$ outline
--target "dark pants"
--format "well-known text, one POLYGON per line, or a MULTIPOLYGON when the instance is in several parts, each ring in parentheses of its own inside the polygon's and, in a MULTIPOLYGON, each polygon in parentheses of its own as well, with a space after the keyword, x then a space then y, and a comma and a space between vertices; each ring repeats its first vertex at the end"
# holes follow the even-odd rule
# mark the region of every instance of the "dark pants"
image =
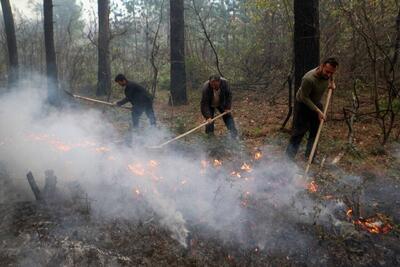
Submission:
MULTIPOLYGON (((234 117, 230 114, 232 113, 229 113, 223 116, 222 117, 224 122, 230 133, 233 138, 236 138, 238 134, 233 118, 234 117)), ((211 123, 206 125, 205 132, 208 134, 212 134, 214 131, 214 122, 211 123)), ((215 108, 211 108, 211 115, 213 119, 215 112, 215 108)), ((222 113, 225 111, 221 108, 217 108, 220 113, 222 113)))
POLYGON ((132 110, 132 124, 133 128, 137 128, 139 124, 139 119, 143 112, 146 113, 147 116, 152 126, 156 126, 156 120, 153 109, 152 105, 141 106, 135 105, 132 110))
MULTIPOLYGON (((293 125, 292 134, 290 139, 289 144, 286 150, 286 154, 290 159, 294 159, 297 153, 302 140, 307 131, 309 132, 306 150, 305 155, 306 159, 310 155, 312 148, 320 123, 317 112, 311 110, 308 106, 303 103, 295 101, 295 108, 293 125)), ((322 110, 322 105, 323 104, 319 103, 315 105, 322 110)))

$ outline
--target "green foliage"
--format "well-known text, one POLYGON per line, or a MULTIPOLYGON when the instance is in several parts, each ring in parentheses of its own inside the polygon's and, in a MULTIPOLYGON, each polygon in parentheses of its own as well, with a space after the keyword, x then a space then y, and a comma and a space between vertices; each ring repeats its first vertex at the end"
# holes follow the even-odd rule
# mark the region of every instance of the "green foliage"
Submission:
POLYGON ((395 98, 391 100, 393 101, 388 101, 388 99, 381 99, 379 102, 379 106, 381 110, 393 110, 393 112, 398 113, 400 112, 400 99, 396 98, 395 98))
POLYGON ((161 72, 159 73, 158 88, 161 90, 169 90, 170 88, 170 69, 168 68, 162 68, 161 72))

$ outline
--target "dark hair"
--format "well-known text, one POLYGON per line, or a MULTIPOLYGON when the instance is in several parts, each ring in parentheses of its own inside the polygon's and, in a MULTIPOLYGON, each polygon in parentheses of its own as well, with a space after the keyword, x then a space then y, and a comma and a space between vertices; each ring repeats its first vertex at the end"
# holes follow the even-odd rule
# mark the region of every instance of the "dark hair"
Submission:
POLYGON ((220 81, 221 77, 218 75, 216 74, 214 74, 209 77, 209 81, 220 81))
POLYGON ((115 78, 115 82, 127 80, 125 76, 122 74, 118 74, 115 78))
POLYGON ((329 57, 325 58, 322 62, 323 65, 328 64, 329 64, 336 68, 339 64, 336 58, 332 57, 329 57))

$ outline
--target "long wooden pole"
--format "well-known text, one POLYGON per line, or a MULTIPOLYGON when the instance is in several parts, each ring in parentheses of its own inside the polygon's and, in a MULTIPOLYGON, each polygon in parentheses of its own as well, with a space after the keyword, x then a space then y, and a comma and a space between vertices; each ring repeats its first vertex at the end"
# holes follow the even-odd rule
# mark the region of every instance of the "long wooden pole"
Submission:
POLYGON ((119 106, 118 106, 112 103, 95 99, 90 98, 74 94, 73 94, 69 92, 65 91, 68 94, 75 98, 80 99, 81 99, 92 102, 106 105, 116 107, 122 108, 127 110, 131 110, 133 109, 129 107, 119 106))
MULTIPOLYGON (((307 175, 314 156, 318 143, 322 129, 324 122, 324 120, 321 120, 319 126, 317 134, 315 139, 313 145, 311 152, 309 156, 308 162, 304 173, 304 177, 307 178, 307 175)), ((329 88, 327 97, 326 102, 323 113, 326 119, 326 116, 331 97, 333 90, 329 88)))
POLYGON ((213 118, 209 121, 205 122, 190 130, 178 136, 163 143, 157 146, 152 146, 148 148, 154 148, 156 149, 161 148, 166 145, 183 137, 191 133, 192 133, 197 130, 210 123, 227 114, 231 112, 232 111, 226 111, 213 118))

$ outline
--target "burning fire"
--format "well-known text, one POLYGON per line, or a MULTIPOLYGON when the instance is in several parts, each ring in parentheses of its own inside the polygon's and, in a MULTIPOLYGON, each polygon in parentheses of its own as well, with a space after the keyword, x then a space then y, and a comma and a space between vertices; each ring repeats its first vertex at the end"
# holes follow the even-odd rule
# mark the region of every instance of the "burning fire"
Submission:
POLYGON ((128 164, 128 169, 133 173, 139 176, 144 176, 145 174, 145 170, 141 164, 139 163, 131 163, 133 164, 128 164))
POLYGON ((96 150, 96 152, 105 153, 103 152, 108 152, 111 150, 109 148, 105 147, 98 147, 94 150, 96 150))
POLYGON ((380 233, 385 234, 390 232, 393 228, 393 226, 388 223, 383 222, 380 217, 380 214, 377 214, 377 216, 364 219, 361 218, 353 222, 356 225, 360 226, 361 228, 362 229, 367 231, 371 233, 378 234, 380 233))
POLYGON ((247 172, 251 172, 252 171, 251 166, 246 163, 243 163, 242 167, 241 165, 241 170, 243 170, 247 172))
POLYGON ((137 188, 134 188, 133 191, 134 195, 138 197, 141 195, 141 191, 137 188))
POLYGON ((314 193, 318 191, 318 186, 315 181, 311 181, 307 186, 307 188, 309 191, 310 192, 314 193))
POLYGON ((232 171, 230 175, 238 178, 241 178, 241 174, 238 172, 233 171, 233 173, 232 171))
POLYGON ((346 212, 347 217, 351 220, 353 224, 370 233, 377 234, 385 234, 390 232, 393 228, 393 227, 388 221, 387 223, 387 218, 382 214, 378 213, 374 216, 367 218, 360 218, 356 220, 351 219, 353 215, 353 211, 354 210, 350 209, 346 212))
POLYGON ((213 167, 217 167, 222 166, 222 161, 218 160, 219 159, 214 159, 213 165, 215 166, 213 167))
POLYGON ((99 146, 94 142, 89 140, 85 140, 82 142, 76 143, 72 143, 70 142, 66 143, 57 138, 54 134, 50 135, 45 133, 39 134, 31 133, 27 135, 27 138, 34 141, 39 141, 44 142, 48 144, 58 150, 64 152, 68 152, 73 149, 75 148, 79 148, 83 149, 85 148, 89 148, 96 152, 100 153, 104 153, 112 151, 107 147, 103 146, 99 146))
POLYGON ((150 166, 154 168, 158 166, 158 162, 154 160, 150 160, 148 164, 150 166))
POLYGON ((257 160, 261 159, 262 157, 262 153, 259 151, 257 151, 254 156, 254 159, 257 160))
POLYGON ((346 212, 346 216, 351 219, 352 217, 353 212, 352 209, 350 209, 346 212))

